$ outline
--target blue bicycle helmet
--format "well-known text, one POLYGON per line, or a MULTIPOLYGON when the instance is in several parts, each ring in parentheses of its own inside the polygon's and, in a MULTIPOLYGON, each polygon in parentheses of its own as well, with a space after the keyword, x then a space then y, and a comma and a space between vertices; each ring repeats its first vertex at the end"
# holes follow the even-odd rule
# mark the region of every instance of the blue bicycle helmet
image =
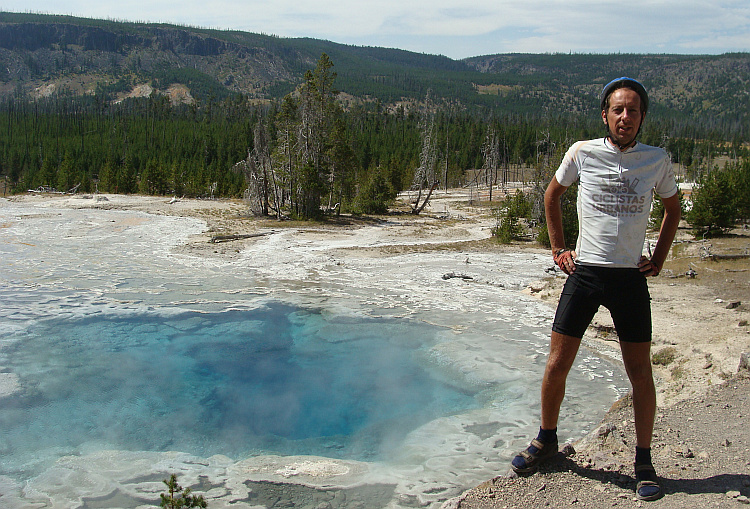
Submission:
POLYGON ((638 81, 634 79, 626 77, 621 77, 611 81, 606 85, 605 85, 601 93, 600 100, 601 109, 604 110, 609 96, 614 91, 621 88, 628 88, 634 90, 640 96, 641 106, 643 113, 647 112, 649 104, 649 99, 648 94, 644 86, 638 81))

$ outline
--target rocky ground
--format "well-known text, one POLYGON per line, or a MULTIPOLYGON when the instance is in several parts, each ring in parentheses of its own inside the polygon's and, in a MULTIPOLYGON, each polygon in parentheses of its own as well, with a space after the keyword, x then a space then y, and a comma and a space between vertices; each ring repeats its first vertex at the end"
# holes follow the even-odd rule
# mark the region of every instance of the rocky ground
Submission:
POLYGON ((598 429, 578 444, 567 449, 541 468, 537 474, 525 477, 509 474, 490 480, 443 506, 464 509, 492 509, 526 507, 647 507, 671 509, 722 507, 740 507, 750 503, 750 436, 747 427, 750 411, 750 374, 745 373, 707 390, 702 397, 682 401, 659 411, 656 421, 653 448, 654 466, 661 477, 666 494, 662 499, 652 502, 641 502, 634 497, 635 481, 633 475, 632 460, 635 443, 632 420, 632 408, 627 398, 612 407, 598 429))
MULTIPOLYGON (((617 402, 609 411, 598 428, 583 440, 566 448, 535 475, 519 477, 510 470, 445 504, 446 509, 500 509, 522 507, 649 507, 674 509, 714 507, 731 508, 750 504, 750 391, 748 311, 750 307, 750 273, 746 256, 750 240, 745 229, 738 229, 725 238, 695 241, 686 226, 678 234, 677 242, 661 276, 650 280, 654 329, 653 358, 659 405, 652 448, 654 465, 663 482, 665 496, 657 501, 643 502, 636 499, 633 460, 635 441, 631 401, 628 397, 617 402)), ((616 357, 618 348, 611 321, 605 312, 599 312, 584 340, 585 346, 616 357)), ((558 276, 527 290, 554 305, 564 280, 558 276)))

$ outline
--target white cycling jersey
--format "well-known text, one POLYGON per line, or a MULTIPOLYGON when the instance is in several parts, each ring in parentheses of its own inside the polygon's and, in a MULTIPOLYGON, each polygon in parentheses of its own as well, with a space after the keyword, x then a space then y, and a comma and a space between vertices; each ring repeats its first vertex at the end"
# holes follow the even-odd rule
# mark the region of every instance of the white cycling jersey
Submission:
POLYGON ((579 180, 577 207, 579 223, 579 233, 576 250, 577 256, 576 262, 582 264, 615 267, 636 267, 643 251, 646 231, 654 190, 661 198, 668 198, 676 194, 678 190, 669 156, 663 149, 639 143, 623 152, 606 138, 576 142, 567 151, 555 175, 561 185, 568 187, 579 180))

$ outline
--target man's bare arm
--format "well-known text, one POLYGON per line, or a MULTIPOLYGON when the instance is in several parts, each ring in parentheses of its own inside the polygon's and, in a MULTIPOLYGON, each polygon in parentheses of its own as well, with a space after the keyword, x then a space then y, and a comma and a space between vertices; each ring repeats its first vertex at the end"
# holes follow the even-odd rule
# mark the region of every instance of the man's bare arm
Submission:
POLYGON ((639 264, 641 271, 648 273, 645 275, 657 275, 660 271, 668 255, 679 224, 681 213, 679 192, 673 196, 668 198, 662 198, 662 202, 664 206, 664 216, 656 246, 650 259, 644 257, 639 264))
POLYGON ((570 274, 575 270, 574 260, 576 255, 574 251, 566 251, 562 256, 558 254, 566 247, 562 220, 561 197, 568 188, 560 184, 554 176, 546 190, 544 198, 546 219, 549 238, 553 254, 555 261, 565 273, 570 274))

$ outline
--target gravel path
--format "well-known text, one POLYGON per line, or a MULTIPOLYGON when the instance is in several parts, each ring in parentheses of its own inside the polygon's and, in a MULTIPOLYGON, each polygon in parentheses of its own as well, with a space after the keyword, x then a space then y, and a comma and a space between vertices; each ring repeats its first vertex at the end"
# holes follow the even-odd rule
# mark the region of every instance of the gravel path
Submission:
POLYGON ((681 402, 659 411, 656 419, 652 452, 655 467, 662 479, 666 494, 662 499, 652 502, 638 501, 634 495, 635 484, 632 465, 635 443, 631 408, 628 397, 618 403, 608 412, 599 428, 575 446, 577 451, 568 451, 543 466, 537 474, 526 477, 518 477, 511 473, 487 482, 444 505, 444 509, 493 509, 531 507, 581 507, 592 508, 615 507, 650 507, 656 509, 720 508, 747 507, 750 501, 750 373, 744 371, 722 384, 710 387, 702 397, 681 402))

